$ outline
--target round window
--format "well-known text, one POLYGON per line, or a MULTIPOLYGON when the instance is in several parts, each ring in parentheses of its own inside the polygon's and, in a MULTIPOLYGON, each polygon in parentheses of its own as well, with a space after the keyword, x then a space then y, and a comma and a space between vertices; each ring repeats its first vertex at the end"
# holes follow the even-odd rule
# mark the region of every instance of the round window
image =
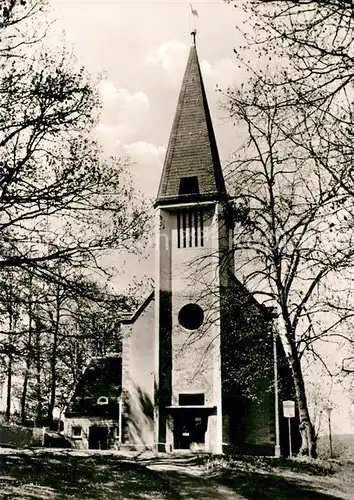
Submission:
POLYGON ((179 312, 178 317, 179 322, 181 326, 185 328, 190 330, 194 330, 200 327, 204 320, 204 311, 199 305, 195 304, 188 304, 183 306, 179 312))

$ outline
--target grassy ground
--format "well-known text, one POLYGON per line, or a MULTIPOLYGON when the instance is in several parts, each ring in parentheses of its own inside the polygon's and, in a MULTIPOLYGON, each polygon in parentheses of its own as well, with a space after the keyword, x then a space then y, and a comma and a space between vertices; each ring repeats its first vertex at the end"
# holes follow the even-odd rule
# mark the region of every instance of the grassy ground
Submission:
POLYGON ((138 457, 125 457, 106 452, 97 453, 71 450, 10 450, 1 449, 0 454, 0 499, 45 499, 136 500, 184 500, 202 499, 208 500, 354 500, 354 463, 333 461, 312 461, 263 459, 199 456, 157 456, 143 454, 138 457))
POLYGON ((1 455, 0 499, 118 499, 135 499, 152 498, 159 500, 179 498, 174 495, 165 479, 143 465, 122 459, 117 456, 105 454, 90 454, 67 452, 44 452, 40 453, 28 452, 20 452, 16 453, 12 450, 1 455))
POLYGON ((296 459, 291 460, 287 459, 261 458, 243 457, 245 458, 220 457, 222 458, 205 458, 204 461, 209 477, 222 484, 250 500, 260 499, 265 500, 321 500, 328 500, 341 499, 350 500, 354 499, 354 462, 326 461, 317 460, 313 461, 296 459))

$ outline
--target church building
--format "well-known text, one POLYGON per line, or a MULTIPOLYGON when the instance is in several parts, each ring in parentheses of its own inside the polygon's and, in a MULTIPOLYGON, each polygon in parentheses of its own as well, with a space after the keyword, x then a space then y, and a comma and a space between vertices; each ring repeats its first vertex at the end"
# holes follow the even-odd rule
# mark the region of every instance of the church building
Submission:
POLYGON ((273 454, 275 446, 272 323, 270 311, 252 297, 234 275, 232 201, 226 188, 199 63, 194 34, 175 114, 155 204, 156 238, 155 289, 132 316, 122 321, 122 446, 134 449, 152 449, 161 451, 190 450, 221 453, 229 449, 250 453, 273 454))

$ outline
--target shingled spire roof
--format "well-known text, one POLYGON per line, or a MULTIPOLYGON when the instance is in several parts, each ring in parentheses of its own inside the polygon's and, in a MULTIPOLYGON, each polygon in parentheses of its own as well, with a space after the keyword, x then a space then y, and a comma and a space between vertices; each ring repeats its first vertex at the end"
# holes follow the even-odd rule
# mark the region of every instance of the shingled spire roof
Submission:
POLYGON ((183 203, 187 201, 201 201, 211 199, 221 199, 227 196, 214 133, 200 68, 195 43, 191 47, 183 80, 168 146, 158 193, 155 206, 164 205, 172 203, 183 203))

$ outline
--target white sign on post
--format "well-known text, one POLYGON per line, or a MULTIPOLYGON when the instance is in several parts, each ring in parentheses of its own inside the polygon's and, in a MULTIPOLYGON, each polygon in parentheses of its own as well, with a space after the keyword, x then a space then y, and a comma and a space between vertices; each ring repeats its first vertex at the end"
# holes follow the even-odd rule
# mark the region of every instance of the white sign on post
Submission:
POLYGON ((292 457, 292 449, 291 428, 291 418, 295 418, 295 402, 291 400, 286 400, 288 401, 283 401, 283 413, 284 417, 288 419, 288 423, 289 441, 289 456, 292 457))
POLYGON ((283 414, 285 418, 294 418, 295 416, 295 402, 290 400, 286 400, 288 401, 283 401, 283 414))

